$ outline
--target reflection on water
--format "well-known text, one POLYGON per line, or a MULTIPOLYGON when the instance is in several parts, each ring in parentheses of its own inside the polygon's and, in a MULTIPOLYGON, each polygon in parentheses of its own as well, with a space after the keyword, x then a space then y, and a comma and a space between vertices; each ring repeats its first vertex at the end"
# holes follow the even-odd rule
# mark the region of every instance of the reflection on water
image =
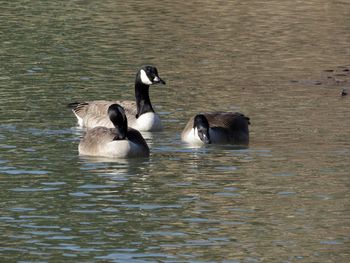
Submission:
POLYGON ((340 96, 341 90, 349 85, 349 4, 343 1, 275 2, 229 2, 209 1, 180 3, 175 1, 149 1, 117 3, 113 1, 95 2, 10 1, 2 3, 0 57, 0 152, 1 208, 0 221, 1 239, 0 252, 2 261, 42 262, 70 260, 75 261, 146 262, 346 262, 350 260, 349 199, 349 98, 340 96), (166 87, 150 87, 150 97, 165 126, 164 132, 143 134, 151 148, 151 156, 145 159, 121 160, 82 157, 78 156, 78 143, 84 131, 75 126, 75 118, 66 106, 69 102, 93 99, 134 99, 134 75, 138 66, 147 63, 154 64, 168 81, 166 87), (180 141, 180 134, 189 117, 198 112, 215 110, 241 111, 251 118, 251 141, 248 149, 210 145, 202 147, 190 147, 180 141))

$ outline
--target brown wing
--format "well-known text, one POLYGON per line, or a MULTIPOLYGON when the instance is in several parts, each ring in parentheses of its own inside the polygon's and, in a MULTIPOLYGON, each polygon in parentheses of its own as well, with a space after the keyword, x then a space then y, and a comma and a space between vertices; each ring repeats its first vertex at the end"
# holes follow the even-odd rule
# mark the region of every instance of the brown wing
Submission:
POLYGON ((222 132, 230 143, 248 145, 249 141, 249 130, 248 126, 250 123, 249 118, 244 115, 240 113, 234 112, 236 113, 230 112, 218 112, 214 113, 209 113, 205 114, 212 129, 217 129, 217 132, 222 132))
POLYGON ((137 106, 135 101, 117 101, 116 103, 120 104, 124 109, 127 117, 128 122, 128 126, 134 126, 137 119, 136 118, 137 110, 137 106))
POLYGON ((136 118, 137 110, 137 106, 135 101, 131 101, 125 100, 127 101, 117 101, 115 102, 119 104, 124 108, 125 112, 125 113, 129 121, 129 118, 136 118))
POLYGON ((84 118, 88 115, 103 115, 107 114, 108 107, 112 104, 117 103, 121 105, 124 108, 126 115, 132 115, 136 116, 137 113, 136 102, 130 101, 109 101, 100 100, 96 101, 90 101, 78 103, 75 104, 73 110, 79 117, 84 118))
POLYGON ((100 100, 96 101, 90 101, 79 103, 72 104, 73 106, 73 110, 77 116, 83 120, 83 126, 91 128, 98 126, 105 126, 110 128, 114 127, 109 118, 107 113, 109 105, 116 103, 120 104, 124 108, 126 116, 127 116, 129 123, 135 123, 137 110, 136 103, 132 101, 111 101, 100 100))
POLYGON ((213 113, 204 113, 210 125, 210 127, 219 127, 226 128, 230 130, 234 130, 243 128, 244 127, 248 127, 249 123, 250 125, 249 118, 244 115, 244 114, 236 112, 215 112, 213 113))
POLYGON ((99 153, 99 151, 100 147, 105 145, 110 142, 114 140, 114 139, 117 135, 115 131, 115 129, 112 129, 104 127, 94 127, 96 128, 87 131, 82 139, 79 144, 79 149, 80 153, 91 155, 93 155, 99 153))

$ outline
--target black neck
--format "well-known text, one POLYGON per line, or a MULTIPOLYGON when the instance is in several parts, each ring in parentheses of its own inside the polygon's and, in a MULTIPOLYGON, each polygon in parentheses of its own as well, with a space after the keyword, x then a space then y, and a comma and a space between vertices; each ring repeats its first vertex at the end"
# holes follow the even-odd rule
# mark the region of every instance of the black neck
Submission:
POLYGON ((137 76, 137 79, 135 83, 135 95, 137 107, 137 113, 136 118, 137 118, 143 114, 149 112, 154 112, 149 96, 149 85, 143 84, 139 76, 137 76))
POLYGON ((115 140, 123 140, 127 137, 128 127, 127 119, 125 115, 121 116, 122 115, 115 115, 115 113, 111 113, 110 115, 110 119, 114 126, 116 131, 116 135, 114 139, 115 140))
POLYGON ((127 136, 127 127, 125 130, 125 127, 115 126, 116 131, 116 135, 114 139, 115 140, 124 140, 127 136))

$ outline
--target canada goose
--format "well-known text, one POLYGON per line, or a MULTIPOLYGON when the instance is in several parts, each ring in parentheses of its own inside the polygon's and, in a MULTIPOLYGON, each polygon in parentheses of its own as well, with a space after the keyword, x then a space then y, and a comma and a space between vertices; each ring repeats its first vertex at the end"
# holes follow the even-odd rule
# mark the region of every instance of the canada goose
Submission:
POLYGON ((122 158, 135 157, 145 157, 149 156, 149 148, 146 142, 140 133, 140 132, 127 126, 127 118, 124 109, 118 104, 113 104, 108 107, 108 115, 110 120, 113 124, 114 128, 101 127, 101 126, 88 130, 79 144, 78 150, 80 155, 99 156, 122 158))
POLYGON ((105 114, 109 106, 114 103, 120 104, 125 110, 129 122, 129 126, 140 131, 157 131, 163 129, 159 115, 154 112, 149 96, 149 86, 155 84, 166 84, 159 76, 156 67, 148 65, 144 65, 138 71, 135 80, 135 94, 136 102, 132 101, 108 101, 102 100, 82 102, 82 103, 77 102, 69 104, 78 120, 79 126, 88 128, 92 128, 98 126, 102 126, 110 128, 115 127, 109 119, 107 115, 105 114))
POLYGON ((188 143, 193 144, 208 144, 212 143, 217 144, 224 144, 226 143, 240 145, 249 145, 249 131, 248 126, 250 123, 249 118, 240 113, 226 112, 215 112, 213 113, 205 113, 196 115, 191 117, 183 131, 181 135, 182 140, 188 143))

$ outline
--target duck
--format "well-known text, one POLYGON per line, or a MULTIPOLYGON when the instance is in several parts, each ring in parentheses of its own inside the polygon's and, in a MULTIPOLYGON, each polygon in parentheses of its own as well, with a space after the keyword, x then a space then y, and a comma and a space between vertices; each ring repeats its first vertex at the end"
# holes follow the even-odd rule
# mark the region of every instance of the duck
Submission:
POLYGON ((121 158, 148 157, 150 153, 149 147, 139 131, 129 127, 126 114, 124 108, 118 104, 113 104, 108 107, 107 115, 114 126, 114 128, 109 128, 101 126, 96 127, 87 130, 80 142, 78 147, 79 155, 84 156, 93 156, 104 157, 121 158))
POLYGON ((99 100, 69 103, 69 106, 72 110, 78 121, 78 126, 90 129, 99 126, 104 126, 108 128, 114 128, 114 124, 110 120, 106 114, 105 114, 109 106, 115 103, 121 105, 124 109, 129 122, 129 126, 140 131, 159 131, 163 129, 162 123, 160 118, 153 108, 149 96, 149 86, 156 84, 166 84, 166 82, 159 77, 157 67, 150 65, 145 65, 140 67, 136 74, 135 83, 135 101, 115 101, 99 100))
POLYGON ((246 146, 249 144, 249 131, 250 119, 241 113, 235 112, 212 112, 208 113, 201 113, 191 117, 181 134, 182 141, 193 145, 216 144, 230 144, 246 146))

